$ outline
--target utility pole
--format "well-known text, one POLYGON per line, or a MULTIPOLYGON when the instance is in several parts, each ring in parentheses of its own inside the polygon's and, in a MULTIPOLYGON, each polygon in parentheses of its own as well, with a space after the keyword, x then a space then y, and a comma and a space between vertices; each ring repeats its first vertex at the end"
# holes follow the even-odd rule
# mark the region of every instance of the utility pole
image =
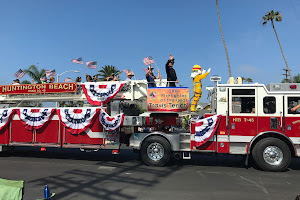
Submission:
MULTIPOLYGON (((288 73, 289 70, 288 69, 284 69, 282 70, 286 72, 283 74, 281 74, 285 76, 285 83, 287 83, 289 74, 288 73)), ((292 81, 292 77, 290 77, 291 82, 292 81)), ((290 71, 291 71, 291 70, 290 69, 290 71)))

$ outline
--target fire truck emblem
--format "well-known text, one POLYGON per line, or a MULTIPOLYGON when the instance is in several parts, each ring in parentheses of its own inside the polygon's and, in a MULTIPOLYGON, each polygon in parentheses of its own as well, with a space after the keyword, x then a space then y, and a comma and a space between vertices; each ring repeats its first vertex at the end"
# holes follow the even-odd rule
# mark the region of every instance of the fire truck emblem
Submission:
POLYGON ((159 118, 157 119, 155 119, 155 123, 158 124, 160 124, 164 122, 164 121, 159 118))

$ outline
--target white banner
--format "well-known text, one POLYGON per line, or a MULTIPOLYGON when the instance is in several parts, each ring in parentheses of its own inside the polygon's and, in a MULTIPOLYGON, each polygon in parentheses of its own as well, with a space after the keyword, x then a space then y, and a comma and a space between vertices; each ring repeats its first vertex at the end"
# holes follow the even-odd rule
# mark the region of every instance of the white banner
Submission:
POLYGON ((95 108, 57 108, 57 113, 62 123, 66 128, 67 130, 73 134, 79 134, 84 131, 92 125, 96 119, 99 113, 99 109, 95 108))
POLYGON ((39 109, 27 108, 21 108, 17 110, 19 117, 23 124, 25 125, 26 129, 30 130, 39 129, 45 125, 50 121, 55 112, 55 108, 43 108, 39 109))
POLYGON ((121 126, 123 122, 124 118, 124 114, 119 114, 113 117, 111 117, 103 110, 101 110, 100 113, 99 120, 102 125, 103 126, 105 130, 111 131, 115 130, 121 126))
POLYGON ((0 109, 0 130, 5 127, 6 124, 10 122, 13 114, 15 110, 11 108, 3 108, 5 109, 0 109))
POLYGON ((123 87, 124 83, 114 82, 99 83, 95 82, 90 82, 82 84, 82 87, 88 101, 91 105, 99 105, 108 103, 121 89, 123 87))
POLYGON ((219 122, 221 118, 221 115, 213 115, 213 116, 206 118, 194 121, 195 123, 196 121, 195 130, 195 146, 198 147, 204 144, 214 135, 216 130, 217 130, 219 122))

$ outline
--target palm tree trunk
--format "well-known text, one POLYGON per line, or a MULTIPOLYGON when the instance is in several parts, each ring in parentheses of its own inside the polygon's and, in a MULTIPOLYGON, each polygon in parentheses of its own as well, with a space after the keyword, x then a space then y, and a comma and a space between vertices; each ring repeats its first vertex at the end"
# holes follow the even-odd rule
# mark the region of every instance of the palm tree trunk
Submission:
POLYGON ((229 73, 229 77, 231 77, 231 70, 230 65, 229 58, 226 46, 225 41, 223 34, 222 28, 221 25, 219 10, 218 5, 218 0, 216 0, 216 4, 218 16, 219 23, 220 29, 221 34, 223 43, 225 49, 227 60, 229 73))
POLYGON ((293 83, 293 79, 291 75, 290 68, 289 70, 288 64, 286 60, 285 56, 283 52, 281 44, 279 40, 279 38, 276 31, 273 21, 271 21, 272 23, 273 29, 274 31, 279 44, 281 52, 283 56, 287 69, 290 77, 291 83, 293 83))

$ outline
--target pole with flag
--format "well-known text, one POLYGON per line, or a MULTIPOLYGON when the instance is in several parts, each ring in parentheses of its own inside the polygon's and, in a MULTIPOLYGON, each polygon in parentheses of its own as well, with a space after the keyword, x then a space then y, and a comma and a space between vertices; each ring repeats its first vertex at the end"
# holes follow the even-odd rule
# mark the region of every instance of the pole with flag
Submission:
POLYGON ((91 69, 97 69, 97 62, 95 61, 89 61, 87 62, 86 63, 87 67, 91 69))
POLYGON ((13 75, 19 79, 21 79, 26 73, 21 69, 20 69, 13 75))
POLYGON ((65 82, 72 82, 73 80, 72 79, 68 77, 69 78, 65 78, 64 81, 65 82))
POLYGON ((83 60, 82 57, 78 57, 80 58, 70 60, 74 63, 81 64, 83 64, 83 60))
POLYGON ((55 69, 53 70, 46 70, 46 77, 52 76, 56 76, 56 72, 55 69))

